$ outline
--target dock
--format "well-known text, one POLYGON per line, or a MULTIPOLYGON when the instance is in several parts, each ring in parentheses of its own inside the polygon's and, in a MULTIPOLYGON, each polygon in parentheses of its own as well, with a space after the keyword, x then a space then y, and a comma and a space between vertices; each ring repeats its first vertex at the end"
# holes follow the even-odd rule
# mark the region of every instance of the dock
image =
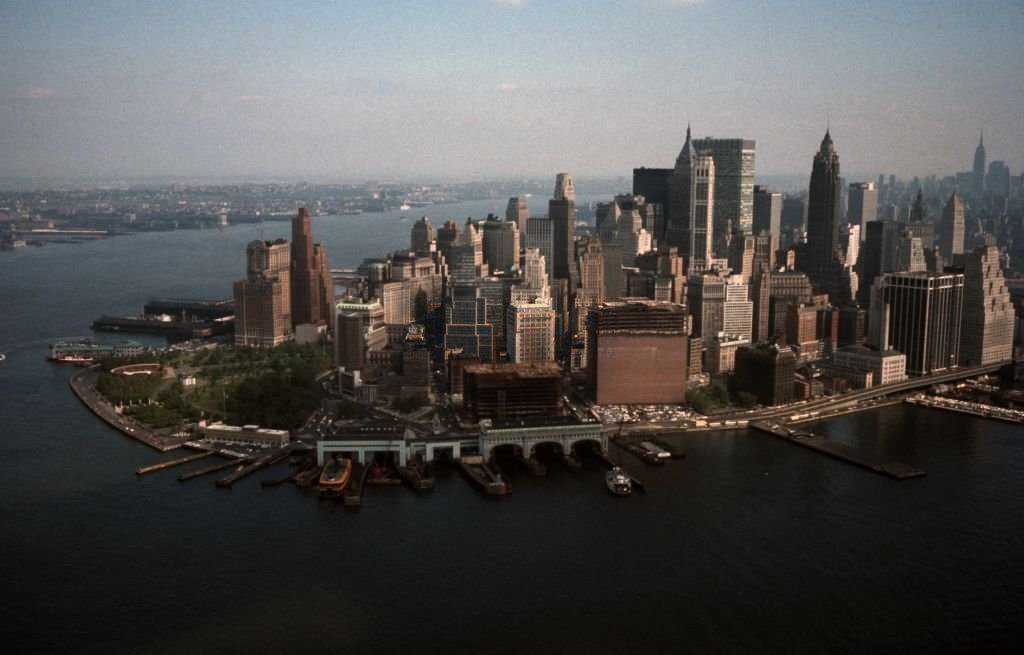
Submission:
POLYGON ((793 444, 810 449, 836 459, 850 463, 897 480, 905 480, 925 476, 926 472, 897 461, 886 459, 831 440, 825 436, 803 431, 794 430, 780 423, 758 422, 750 423, 751 428, 767 433, 793 444))
POLYGON ((226 476, 215 481, 216 486, 222 488, 230 488, 238 481, 256 471, 281 461, 291 453, 292 447, 290 444, 271 451, 240 467, 226 476))
POLYGON ((928 397, 921 394, 904 399, 906 403, 918 406, 944 410, 985 418, 1024 425, 1024 412, 985 404, 940 397, 928 397))
POLYGON ((229 455, 230 459, 210 466, 185 472, 178 476, 178 481, 182 482, 212 473, 216 472, 251 461, 252 456, 236 457, 229 455))
POLYGON ((140 476, 168 469, 180 465, 207 458, 219 452, 215 450, 210 450, 190 455, 145 466, 138 467, 135 472, 136 476, 140 476))

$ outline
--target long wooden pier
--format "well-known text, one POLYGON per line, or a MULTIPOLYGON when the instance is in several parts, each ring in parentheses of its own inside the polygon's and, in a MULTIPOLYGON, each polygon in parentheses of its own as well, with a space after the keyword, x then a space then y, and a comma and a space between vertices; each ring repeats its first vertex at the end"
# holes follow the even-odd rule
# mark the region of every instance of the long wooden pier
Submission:
POLYGON ((925 476, 926 472, 897 461, 885 459, 828 439, 822 435, 792 429, 783 424, 757 421, 750 424, 751 428, 767 433, 792 443, 881 474, 894 479, 902 480, 925 476))
POLYGON ((226 488, 230 488, 234 483, 256 471, 271 465, 284 459, 292 452, 292 445, 287 445, 263 455, 239 468, 226 476, 217 480, 215 484, 217 487, 226 488))
POLYGON ((248 456, 239 458, 235 457, 225 461, 206 467, 186 472, 179 475, 177 479, 181 482, 219 471, 248 462, 252 460, 252 456, 248 456))
POLYGON ((134 473, 139 476, 167 469, 176 466, 200 460, 211 456, 219 452, 215 450, 208 450, 183 457, 156 463, 151 465, 138 467, 134 473))

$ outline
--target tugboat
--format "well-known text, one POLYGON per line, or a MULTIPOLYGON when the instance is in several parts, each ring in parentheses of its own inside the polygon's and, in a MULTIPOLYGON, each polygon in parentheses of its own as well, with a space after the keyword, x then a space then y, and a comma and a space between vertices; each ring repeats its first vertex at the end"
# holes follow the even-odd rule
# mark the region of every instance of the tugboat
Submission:
POLYGON ((629 496, 632 492, 632 484, 630 479, 619 466, 615 466, 606 474, 605 479, 606 485, 610 492, 618 496, 629 496))
POLYGON ((4 362, 6 359, 6 354, 2 353, 0 353, 0 363, 4 362))
POLYGON ((324 464, 319 480, 319 493, 321 498, 332 498, 342 496, 350 478, 352 469, 352 459, 332 457, 324 464))

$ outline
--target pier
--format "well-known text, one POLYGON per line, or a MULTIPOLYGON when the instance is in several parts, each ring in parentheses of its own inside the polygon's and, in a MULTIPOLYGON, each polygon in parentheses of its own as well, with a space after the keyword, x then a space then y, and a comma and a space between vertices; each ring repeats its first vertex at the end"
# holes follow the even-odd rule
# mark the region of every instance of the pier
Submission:
POLYGON ((918 406, 944 410, 1023 425, 1024 425, 1024 412, 985 404, 940 397, 930 397, 919 394, 904 399, 906 403, 918 406))
POLYGON ((803 431, 797 431, 778 423, 758 422, 750 423, 751 428, 770 434, 791 443, 861 467, 898 480, 910 479, 925 476, 926 472, 914 468, 906 464, 876 456, 837 442, 828 440, 825 436, 803 431))
POLYGON ((207 458, 219 452, 215 450, 209 450, 171 460, 160 462, 150 465, 140 467, 136 469, 135 474, 140 476, 168 469, 180 465, 207 458))
MULTIPOLYGON (((219 471, 251 461, 253 456, 236 457, 229 455, 232 459, 206 467, 182 473, 178 477, 179 482, 183 482, 195 478, 219 471)), ((226 454, 222 450, 220 454, 226 454)))
POLYGON ((271 465, 280 461, 287 457, 292 451, 292 446, 289 444, 265 454, 250 462, 241 466, 236 470, 224 477, 217 480, 215 484, 220 488, 230 488, 238 481, 256 471, 271 465))

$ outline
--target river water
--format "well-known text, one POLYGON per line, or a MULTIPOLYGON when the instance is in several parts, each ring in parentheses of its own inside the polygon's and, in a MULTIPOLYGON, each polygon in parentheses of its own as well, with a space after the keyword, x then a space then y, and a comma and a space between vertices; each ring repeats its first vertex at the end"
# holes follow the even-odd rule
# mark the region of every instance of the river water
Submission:
MULTIPOLYGON (((239 652, 474 652, 779 652, 1009 650, 1024 623, 1024 437, 1019 427, 926 409, 898 406, 832 420, 816 427, 857 446, 883 453, 927 471, 927 478, 897 482, 756 433, 707 433, 683 438, 688 458, 655 469, 624 459, 647 483, 649 492, 621 500, 608 494, 594 462, 575 475, 554 464, 545 480, 512 470, 514 494, 501 500, 482 497, 453 471, 442 470, 433 496, 417 497, 402 488, 370 488, 361 513, 346 512, 291 487, 260 489, 264 471, 223 492, 205 478, 179 485, 174 470, 136 479, 133 469, 160 456, 100 424, 66 388, 71 370, 45 362, 46 344, 55 338, 86 334, 93 317, 137 312, 150 296, 225 297, 244 270, 244 246, 250 239, 288 237, 285 222, 213 230, 137 235, 78 245, 56 245, 0 254, 0 349, 9 356, 0 366, 0 569, 4 652, 234 653, 239 652)), ((361 259, 406 245, 414 213, 318 218, 313 225, 334 266, 357 265, 361 259)), ((504 210, 501 201, 428 208, 434 222, 504 210)))

